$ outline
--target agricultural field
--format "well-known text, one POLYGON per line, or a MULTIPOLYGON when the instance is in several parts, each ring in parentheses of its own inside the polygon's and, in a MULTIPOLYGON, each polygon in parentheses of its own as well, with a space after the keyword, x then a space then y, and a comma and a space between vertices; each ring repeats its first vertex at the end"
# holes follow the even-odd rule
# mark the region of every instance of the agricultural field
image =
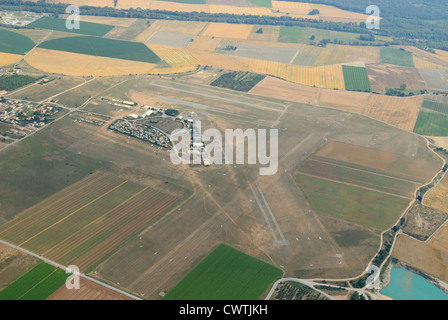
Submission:
POLYGON ((150 23, 150 27, 145 30, 135 37, 133 41, 143 42, 145 43, 154 33, 159 32, 177 33, 191 36, 195 36, 199 34, 204 28, 207 24, 207 22, 188 21, 166 20, 156 20, 150 23))
POLYGON ((442 212, 448 213, 448 197, 447 199, 448 193, 448 179, 445 177, 437 186, 429 191, 425 196, 424 200, 424 204, 429 207, 434 208, 442 212))
POLYGON ((226 38, 243 39, 248 39, 254 26, 251 25, 237 24, 215 23, 209 23, 201 33, 200 35, 210 37, 226 38))
POLYGON ((248 92, 256 85, 266 77, 263 75, 255 74, 248 72, 232 72, 223 74, 217 79, 213 81, 210 85, 225 88, 231 89, 244 92, 248 92))
POLYGON ((0 52, 0 67, 7 66, 14 64, 21 60, 24 57, 21 55, 12 54, 0 52))
POLYGON ((173 47, 187 48, 193 41, 195 39, 191 36, 182 34, 174 33, 162 32, 158 31, 152 35, 146 42, 148 44, 161 45, 173 47))
MULTIPOLYGON (((448 213, 447 215, 448 210, 440 211, 429 206, 423 205, 417 201, 407 212, 405 218, 405 223, 403 227, 403 232, 419 240, 424 241, 428 239, 448 218, 448 213)), ((429 193, 425 195, 425 201, 431 202, 431 199, 429 199, 429 193)), ((433 191, 434 189, 430 190, 433 191)))
POLYGON ((0 76, 0 90, 4 90, 9 92, 21 87, 22 87, 35 82, 40 79, 42 78, 40 77, 34 77, 23 75, 7 75, 5 76, 0 76))
POLYGON ((194 38, 194 41, 189 44, 188 48, 191 49, 198 50, 211 51, 213 52, 219 46, 221 42, 221 38, 214 38, 208 37, 198 36, 194 38))
POLYGON ((0 52, 9 54, 18 55, 22 55, 26 53, 32 49, 36 44, 29 38, 25 36, 18 33, 2 29, 0 29, 0 52))
POLYGON ((294 59, 296 55, 299 50, 295 48, 285 48, 269 46, 262 46, 260 45, 256 46, 240 44, 230 44, 238 49, 234 50, 230 50, 225 48, 230 45, 226 43, 218 46, 215 52, 242 57, 257 59, 267 61, 278 62, 288 64, 294 59))
POLYGON ((90 281, 89 281, 84 278, 80 278, 80 290, 69 290, 64 286, 61 287, 45 300, 68 300, 72 301, 83 300, 83 301, 88 300, 131 300, 129 298, 109 289, 90 281))
POLYGON ((419 113, 414 129, 414 132, 424 135, 429 136, 443 137, 448 136, 448 116, 446 108, 446 105, 441 105, 425 102, 422 108, 419 113), (427 108, 428 105, 431 108, 427 108), (433 110, 437 108, 437 111, 433 110))
POLYGON ((424 162, 390 153, 335 142, 331 142, 322 149, 310 157, 296 172, 296 180, 314 209, 319 213, 327 214, 371 228, 381 231, 386 229, 394 223, 413 199, 415 190, 425 181, 424 162))
POLYGON ((135 22, 130 25, 131 26, 125 27, 117 26, 104 36, 106 38, 116 39, 121 40, 126 40, 131 41, 145 30, 146 30, 150 22, 149 20, 141 19, 136 19, 135 22))
POLYGON ((31 270, 4 289, 0 293, 0 300, 44 300, 52 294, 64 284, 68 276, 65 271, 54 267, 45 263, 41 262, 31 270))
POLYGON ((368 75, 366 69, 357 67, 347 66, 343 65, 342 68, 343 68, 345 84, 346 90, 355 91, 372 92, 368 75))
POLYGON ((316 67, 294 66, 286 64, 261 60, 238 57, 234 58, 249 70, 257 73, 275 76, 289 81, 315 87, 345 90, 344 78, 342 68, 340 65, 336 65, 316 67))
POLYGON ((161 59, 146 46, 142 43, 93 37, 86 36, 63 38, 46 41, 40 44, 38 48, 82 54, 94 56, 111 58, 150 63, 158 63, 161 59))
POLYGON ((429 89, 434 90, 448 91, 448 71, 446 70, 441 70, 423 69, 419 69, 419 71, 426 83, 429 89))
POLYGON ((257 300, 264 293, 273 282, 281 276, 281 270, 264 262, 249 256, 226 245, 220 245, 193 269, 181 282, 168 292, 164 299, 167 300, 235 300, 257 300))
POLYGON ((380 59, 381 63, 401 66, 408 67, 415 67, 412 53, 404 50, 405 49, 398 49, 382 47, 380 50, 380 59))
POLYGON ((63 74, 73 76, 114 76, 134 74, 149 74, 156 66, 156 64, 134 61, 94 56, 90 55, 73 53, 56 50, 51 50, 36 48, 24 60, 31 66, 46 73, 63 74))
POLYGON ((161 215, 185 197, 183 190, 178 190, 178 195, 166 194, 150 187, 146 187, 105 173, 97 172, 21 213, 18 217, 0 228, 0 237, 48 257, 65 265, 76 265, 83 271, 109 253, 116 247, 161 215))
POLYGON ((59 19, 47 17, 43 17, 27 25, 32 28, 52 30, 66 32, 71 33, 82 34, 92 36, 97 36, 101 37, 105 35, 113 29, 114 25, 101 24, 97 23, 88 22, 81 20, 79 29, 67 29, 65 19, 59 19))
POLYGON ((448 281, 448 271, 446 267, 448 260, 448 250, 446 244, 448 240, 448 224, 446 223, 433 234, 429 240, 423 242, 415 239, 403 234, 399 234, 393 251, 392 256, 428 274, 444 281, 448 281))
POLYGON ((327 298, 323 296, 319 293, 307 286, 294 282, 285 282, 278 285, 278 290, 275 295, 270 300, 326 300, 327 298))
POLYGON ((367 64, 366 67, 369 77, 373 92, 381 93, 385 93, 387 88, 400 88, 401 84, 406 84, 406 89, 419 90, 427 90, 428 87, 420 73, 417 69, 413 68, 381 64, 367 64))
POLYGON ((38 262, 35 258, 25 254, 22 252, 5 245, 1 244, 0 245, 0 292, 5 288, 16 280, 21 276, 34 267, 38 262))
POLYGON ((248 38, 249 40, 264 41, 277 42, 279 37, 280 31, 280 26, 255 25, 252 30, 251 33, 248 38))

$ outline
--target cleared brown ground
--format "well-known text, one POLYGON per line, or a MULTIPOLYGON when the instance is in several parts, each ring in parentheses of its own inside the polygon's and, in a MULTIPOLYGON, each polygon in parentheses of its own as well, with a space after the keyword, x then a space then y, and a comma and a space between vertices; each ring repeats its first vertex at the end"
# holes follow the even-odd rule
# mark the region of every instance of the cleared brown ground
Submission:
POLYGON ((253 26, 251 25, 236 24, 216 23, 209 23, 206 28, 202 31, 201 36, 216 37, 224 38, 247 39, 252 31, 253 26))
POLYGON ((403 232, 419 240, 425 241, 427 239, 444 223, 448 216, 448 214, 427 206, 422 205, 420 202, 416 201, 412 207, 408 211, 405 216, 406 220, 403 230, 403 232))
POLYGON ((425 205, 439 210, 443 212, 448 213, 448 179, 446 176, 437 186, 429 191, 426 195, 424 199, 424 203, 425 205))
POLYGON ((20 60, 23 56, 14 54, 4 53, 0 52, 0 66, 5 66, 9 65, 14 64, 20 60))
POLYGON ((199 36, 193 39, 195 40, 189 44, 188 49, 200 50, 209 51, 213 51, 218 47, 221 42, 222 38, 214 38, 202 36, 199 36))
POLYGON ((154 64, 118 59, 92 56, 88 55, 36 48, 30 54, 26 56, 25 61, 30 65, 35 68, 45 72, 75 76, 110 76, 136 74, 147 74, 157 66, 154 64))
POLYGON ((448 150, 448 137, 434 137, 430 136, 432 137, 428 137, 433 140, 435 144, 436 145, 443 148, 448 150))
POLYGON ((369 103, 363 113, 377 119, 409 131, 413 130, 419 114, 420 108, 423 102, 423 96, 405 97, 399 97, 387 96, 372 94, 369 99, 369 103))
POLYGON ((399 88, 403 84, 407 84, 407 89, 424 90, 428 89, 424 80, 417 69, 413 68, 382 64, 367 64, 366 66, 373 92, 386 93, 386 87, 391 88, 399 88))
POLYGON ((396 97, 357 92, 351 92, 339 90, 320 89, 312 87, 285 81, 277 78, 268 77, 250 91, 254 94, 297 102, 315 104, 320 106, 329 107, 360 113, 409 131, 412 131, 416 122, 420 108, 423 102, 423 96, 405 97, 396 97))
POLYGON ((369 93, 357 92, 353 92, 333 90, 322 90, 320 96, 318 104, 322 106, 332 107, 340 109, 345 110, 353 111, 362 113, 364 108, 367 104, 369 98, 371 94, 369 93))
POLYGON ((307 86, 299 84, 289 82, 276 78, 268 76, 252 89, 249 93, 273 98, 288 100, 301 103, 317 105, 320 89, 307 86))
POLYGON ((28 271, 38 263, 37 259, 36 259, 10 247, 0 244, 0 291, 2 290, 17 279, 28 271))
POLYGON ((80 290, 68 290, 65 285, 64 285, 51 295, 47 300, 131 300, 131 299, 116 292, 112 290, 95 283, 87 280, 81 277, 80 282, 80 290))
POLYGON ((424 242, 417 240, 405 235, 400 234, 397 239, 392 255, 396 258, 420 270, 444 281, 448 281, 448 225, 446 222, 428 241, 424 242))
POLYGON ((408 175, 411 177, 418 177, 426 181, 432 177, 435 171, 431 170, 428 170, 426 161, 421 159, 415 159, 396 154, 397 153, 386 152, 354 145, 347 144, 342 142, 332 141, 323 148, 318 151, 315 156, 322 157, 347 162, 366 167, 383 170, 391 170, 401 174, 408 175))

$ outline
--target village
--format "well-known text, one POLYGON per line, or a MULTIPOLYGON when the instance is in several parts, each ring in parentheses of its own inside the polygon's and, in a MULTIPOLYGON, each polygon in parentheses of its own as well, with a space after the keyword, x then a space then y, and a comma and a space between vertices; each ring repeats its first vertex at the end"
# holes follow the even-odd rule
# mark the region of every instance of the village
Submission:
POLYGON ((12 100, 2 99, 0 102, 0 121, 15 126, 8 131, 14 135, 23 136, 33 132, 33 128, 39 128, 44 126, 48 123, 52 121, 51 117, 58 113, 63 108, 55 106, 19 100, 12 100))

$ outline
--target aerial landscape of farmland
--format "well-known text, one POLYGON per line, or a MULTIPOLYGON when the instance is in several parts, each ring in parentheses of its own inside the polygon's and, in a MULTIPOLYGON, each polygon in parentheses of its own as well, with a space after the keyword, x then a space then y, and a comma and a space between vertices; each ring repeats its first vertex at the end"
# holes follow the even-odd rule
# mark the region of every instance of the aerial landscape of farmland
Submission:
POLYGON ((448 300, 447 248, 448 243, 448 17, 442 0, 414 0, 411 7, 403 0, 391 1, 379 0, 381 28, 369 26, 368 0, 156 0, 40 0, 24 1, 0 0, 0 300, 238 300, 265 301, 269 307, 272 300, 398 300, 408 292, 404 282, 396 295, 389 294, 396 268, 406 270, 411 278, 421 276, 448 300))

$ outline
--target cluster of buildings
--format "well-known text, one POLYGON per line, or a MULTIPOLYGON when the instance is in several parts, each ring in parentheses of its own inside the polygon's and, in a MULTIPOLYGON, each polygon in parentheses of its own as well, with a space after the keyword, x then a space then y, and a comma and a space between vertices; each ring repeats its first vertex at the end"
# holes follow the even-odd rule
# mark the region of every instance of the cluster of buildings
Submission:
POLYGON ((105 121, 97 119, 92 117, 87 114, 88 115, 84 116, 77 115, 73 117, 70 115, 71 118, 74 118, 73 122, 82 122, 98 126, 102 126, 105 122, 105 121))
POLYGON ((132 107, 137 105, 137 103, 130 101, 121 100, 113 98, 107 97, 101 97, 101 100, 106 102, 110 105, 113 105, 122 108, 124 108, 128 109, 132 107))
POLYGON ((194 158, 200 158, 202 165, 207 167, 211 165, 210 160, 208 156, 204 151, 205 145, 202 139, 202 132, 201 128, 199 124, 201 122, 196 122, 191 118, 189 118, 184 121, 191 134, 191 153, 194 158))
POLYGON ((60 111, 62 107, 57 107, 49 105, 44 105, 18 100, 6 100, 0 103, 0 121, 11 124, 24 126, 26 125, 30 127, 39 127, 43 126, 50 121, 50 117, 54 115, 60 111))
POLYGON ((1 24, 17 26, 25 26, 38 19, 42 17, 44 15, 31 12, 10 12, 2 11, 4 12, 0 12, 0 22, 1 24))
POLYGON ((171 150, 172 146, 171 141, 168 136, 161 131, 148 125, 143 124, 125 120, 121 119, 116 121, 116 122, 109 126, 109 129, 114 131, 134 137, 139 139, 159 146, 171 150))

